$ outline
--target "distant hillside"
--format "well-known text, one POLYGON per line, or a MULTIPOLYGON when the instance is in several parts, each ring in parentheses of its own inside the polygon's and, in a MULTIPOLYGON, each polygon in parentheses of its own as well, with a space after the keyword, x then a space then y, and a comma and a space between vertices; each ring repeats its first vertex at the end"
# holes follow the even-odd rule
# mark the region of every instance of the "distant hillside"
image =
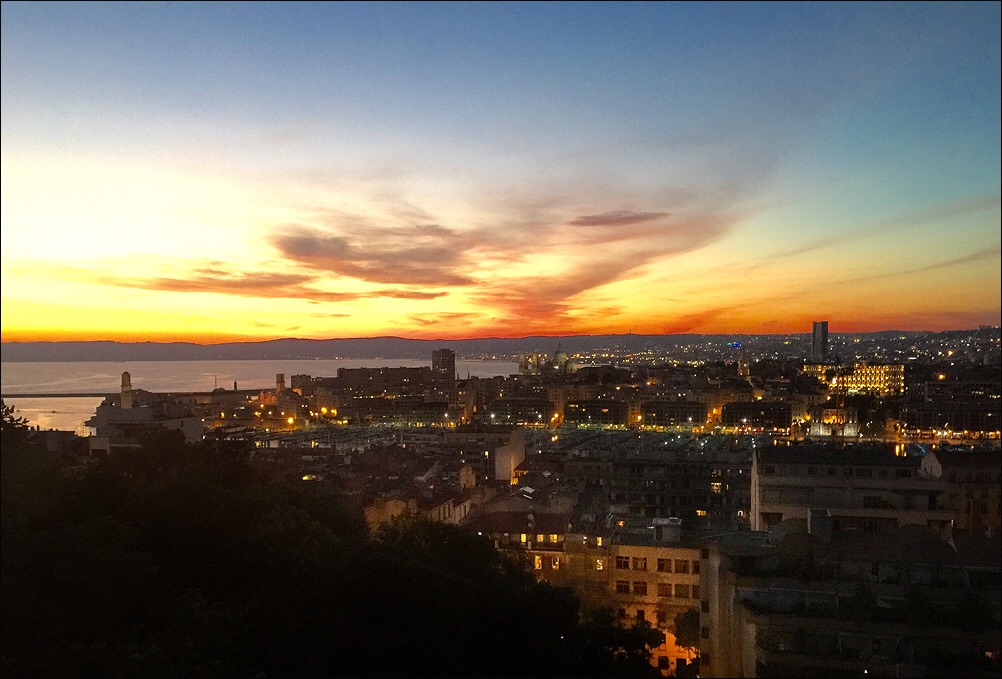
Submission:
MULTIPOLYGON (((0 345, 0 357, 4 362, 224 360, 367 359, 411 359, 430 360, 432 350, 445 347, 453 349, 460 358, 482 358, 515 359, 520 352, 537 352, 552 355, 559 346, 569 354, 610 351, 620 354, 638 352, 646 349, 669 350, 682 347, 724 346, 727 342, 740 341, 761 350, 771 346, 787 353, 796 348, 809 349, 810 333, 780 335, 717 334, 713 335, 644 335, 630 334, 608 335, 534 336, 521 338, 488 338, 453 340, 423 340, 389 337, 315 340, 293 338, 253 342, 236 342, 206 345, 182 342, 159 343, 153 342, 128 343, 108 341, 46 342, 5 342, 0 345)), ((997 337, 998 328, 983 328, 979 330, 928 332, 885 331, 870 333, 830 333, 832 343, 866 338, 884 344, 893 342, 908 345, 911 340, 921 338, 925 340, 976 336, 985 332, 997 337)))
POLYGON ((489 338, 458 340, 421 340, 387 337, 317 340, 299 339, 284 339, 256 342, 237 342, 207 345, 180 342, 162 343, 149 342, 127 343, 107 341, 51 342, 6 342, 0 345, 0 358, 7 362, 219 360, 279 360, 327 358, 369 359, 382 358, 413 359, 429 359, 433 350, 445 347, 451 348, 461 357, 486 357, 511 358, 522 352, 538 352, 552 354, 559 346, 569 353, 615 347, 622 351, 642 350, 646 347, 688 344, 698 335, 602 335, 598 336, 530 337, 522 338, 489 338))

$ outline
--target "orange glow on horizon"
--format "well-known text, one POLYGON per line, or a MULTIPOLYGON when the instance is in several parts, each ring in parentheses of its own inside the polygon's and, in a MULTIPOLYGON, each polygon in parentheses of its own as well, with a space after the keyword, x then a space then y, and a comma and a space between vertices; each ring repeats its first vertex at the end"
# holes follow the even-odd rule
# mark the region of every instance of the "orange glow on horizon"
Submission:
POLYGON ((103 341, 127 343, 149 342, 154 343, 189 343, 203 345, 209 345, 233 342, 254 342, 280 338, 271 338, 232 334, 228 335, 222 334, 201 334, 178 332, 170 333, 111 331, 106 332, 69 330, 65 331, 43 330, 3 330, 2 335, 2 342, 90 342, 103 341))
MULTIPOLYGON (((877 234, 864 252, 848 241, 840 257, 825 255, 825 261, 839 261, 838 271, 815 265, 820 251, 770 248, 773 225, 713 211, 676 216, 667 212, 616 211, 615 204, 564 205, 539 224, 498 235, 497 217, 456 199, 433 221, 454 225, 402 223, 377 194, 328 187, 306 203, 338 206, 356 221, 331 224, 315 217, 315 210, 291 208, 277 189, 259 191, 225 172, 200 182, 182 168, 108 167, 88 161, 12 160, 4 165, 1 333, 4 341, 90 341, 219 343, 294 338, 307 339, 393 337, 448 341, 468 338, 624 334, 795 334, 809 331, 811 320, 828 318, 835 333, 884 330, 937 331, 999 324, 999 248, 989 246, 968 254, 949 251, 966 238, 944 229, 927 234, 928 246, 890 264, 872 257, 898 247, 898 235, 877 234), (54 176, 75 205, 89 205, 83 212, 48 198, 54 176), (149 213, 142 229, 134 228, 134 215, 149 213)), ((997 201, 987 200, 973 213, 978 219, 965 227, 972 238, 985 223, 996 222, 997 201)), ((296 196, 307 190, 291 182, 283 188, 296 196)))
MULTIPOLYGON (((527 337, 550 337, 610 335, 682 335, 687 334, 720 335, 764 335, 809 334, 812 321, 823 316, 833 321, 832 334, 866 333, 893 330, 908 332, 939 332, 958 329, 946 318, 931 323, 924 319, 908 319, 897 316, 887 316, 852 322, 848 319, 839 319, 834 315, 821 314, 792 319, 780 325, 770 325, 767 329, 754 324, 726 325, 714 323, 699 327, 682 326, 674 328, 654 325, 639 325, 628 328, 570 328, 556 332, 552 328, 524 329, 513 332, 510 327, 486 327, 475 332, 389 332, 374 334, 298 334, 278 334, 198 333, 178 331, 122 331, 109 328, 104 330, 48 330, 30 329, 2 330, 2 342, 67 342, 104 341, 128 343, 188 343, 200 345, 211 345, 242 342, 263 342, 285 339, 319 340, 336 339, 364 339, 386 337, 430 341, 458 341, 474 339, 517 339, 527 337)), ((980 323, 969 326, 973 328, 987 323, 980 323)))

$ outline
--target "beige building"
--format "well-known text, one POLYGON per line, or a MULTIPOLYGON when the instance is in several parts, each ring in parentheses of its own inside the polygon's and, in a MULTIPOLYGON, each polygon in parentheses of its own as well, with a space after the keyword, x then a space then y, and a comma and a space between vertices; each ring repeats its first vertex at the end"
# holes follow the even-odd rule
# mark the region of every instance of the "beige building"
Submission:
POLYGON ((889 534, 844 534, 825 540, 804 530, 804 522, 795 521, 772 533, 732 533, 707 540, 701 550, 700 655, 699 677, 863 677, 993 676, 999 672, 998 542, 979 544, 971 553, 991 553, 995 559, 987 587, 971 578, 973 562, 927 528, 911 525, 889 534), (979 601, 976 620, 966 602, 979 601))
POLYGON ((942 448, 931 451, 923 457, 919 471, 922 477, 936 480, 945 484, 947 510, 951 513, 954 531, 978 534, 999 534, 1002 529, 1002 485, 1000 481, 1000 468, 1002 464, 1002 451, 997 447, 983 450, 947 449, 942 448))
POLYGON ((692 661, 692 653, 675 645, 674 620, 676 615, 690 608, 698 608, 700 595, 699 550, 693 547, 676 544, 659 544, 652 540, 623 536, 613 543, 609 537, 572 533, 559 536, 559 554, 551 543, 535 543, 529 551, 530 563, 539 579, 574 589, 581 599, 583 613, 607 608, 622 625, 632 625, 638 621, 645 621, 665 635, 665 642, 653 651, 651 661, 666 675, 672 674, 692 661))
POLYGON ((612 608, 617 618, 626 624, 643 620, 665 633, 665 643, 654 650, 651 661, 664 672, 675 674, 680 667, 688 664, 692 657, 686 650, 675 645, 674 620, 676 615, 692 608, 698 608, 700 599, 700 554, 698 549, 689 546, 653 544, 629 544, 622 542, 610 547, 605 567, 609 575, 606 605, 612 608))
MULTIPOLYGON (((676 646, 673 631, 675 615, 691 608, 698 608, 700 595, 699 550, 691 546, 657 541, 646 535, 616 535, 609 528, 587 533, 569 529, 570 512, 492 512, 473 518, 465 524, 467 528, 490 536, 497 548, 518 551, 525 554, 530 568, 538 580, 573 589, 581 599, 583 614, 606 608, 624 625, 632 625, 639 620, 645 621, 665 634, 665 642, 653 651, 652 661, 667 677, 692 660, 690 652, 676 646)), ((672 540, 669 530, 661 534, 672 540)))
POLYGON ((92 454, 110 453, 117 449, 140 448, 139 440, 145 436, 154 435, 164 430, 180 432, 188 444, 202 441, 204 430, 202 418, 194 413, 191 404, 177 399, 167 394, 159 394, 132 388, 130 372, 122 372, 121 389, 118 394, 107 397, 96 409, 95 413, 85 424, 95 432, 89 439, 89 449, 92 454))
POLYGON ((378 496, 362 510, 368 527, 372 530, 403 515, 418 516, 441 523, 457 525, 467 517, 472 507, 471 499, 467 496, 451 492, 437 493, 414 491, 388 497, 378 496))
POLYGON ((928 526, 940 531, 948 531, 953 516, 945 504, 945 485, 941 480, 920 475, 920 458, 899 456, 881 446, 850 446, 839 448, 813 444, 759 449, 753 457, 751 483, 751 529, 761 531, 788 519, 807 519, 811 510, 819 510, 831 517, 832 531, 888 532, 908 523, 928 526))

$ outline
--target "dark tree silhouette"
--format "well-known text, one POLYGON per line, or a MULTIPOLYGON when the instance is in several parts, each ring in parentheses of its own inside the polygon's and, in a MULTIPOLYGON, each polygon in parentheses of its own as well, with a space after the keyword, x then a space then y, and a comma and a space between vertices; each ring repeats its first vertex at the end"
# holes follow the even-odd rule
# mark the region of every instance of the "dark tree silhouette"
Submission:
POLYGON ((677 614, 674 620, 674 633, 677 645, 693 654, 698 656, 698 650, 700 638, 700 617, 698 609, 694 608, 690 608, 677 614))
POLYGON ((398 521, 369 537, 359 511, 303 486, 265 481, 240 459, 240 451, 216 445, 187 445, 162 433, 143 440, 143 448, 90 463, 83 473, 68 474, 52 465, 38 465, 23 434, 27 427, 7 408, 3 411, 2 541, 1 545, 2 676, 187 676, 644 676, 650 672, 651 630, 618 628, 607 621, 578 624, 579 601, 570 591, 535 582, 518 559, 498 553, 486 540, 458 528, 411 519, 398 521))

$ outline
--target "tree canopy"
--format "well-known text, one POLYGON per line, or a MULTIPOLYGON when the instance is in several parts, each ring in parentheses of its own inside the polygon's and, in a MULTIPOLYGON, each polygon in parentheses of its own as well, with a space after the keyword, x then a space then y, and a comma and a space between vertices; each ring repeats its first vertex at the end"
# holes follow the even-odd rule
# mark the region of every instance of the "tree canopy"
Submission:
POLYGON ((698 654, 698 650, 700 637, 700 618, 699 611, 695 608, 690 608, 677 614, 674 621, 674 633, 676 640, 676 644, 680 647, 689 651, 694 654, 698 654))
POLYGON ((298 485, 264 481, 243 460, 243 452, 219 446, 189 445, 169 436, 150 437, 140 449, 98 461, 73 475, 51 463, 21 474, 33 458, 16 416, 5 408, 3 425, 2 528, 2 671, 5 676, 415 676, 639 676, 650 672, 642 630, 632 639, 608 621, 578 623, 578 600, 570 591, 535 582, 519 560, 496 551, 486 539, 455 527, 404 518, 369 536, 358 508, 298 485))

